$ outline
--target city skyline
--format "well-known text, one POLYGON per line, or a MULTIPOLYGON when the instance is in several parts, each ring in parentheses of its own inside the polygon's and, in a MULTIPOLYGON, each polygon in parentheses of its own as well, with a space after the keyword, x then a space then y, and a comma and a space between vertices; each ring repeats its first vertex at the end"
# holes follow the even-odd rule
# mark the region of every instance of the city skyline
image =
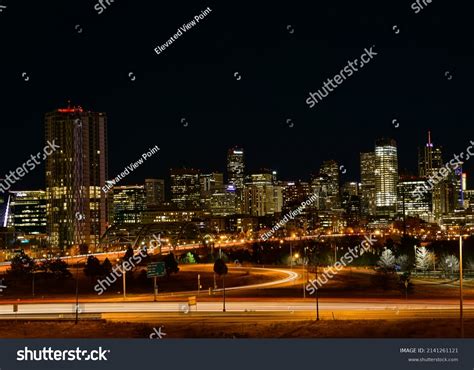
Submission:
MULTIPOLYGON (((371 150, 375 139, 381 137, 394 137, 400 150, 400 169, 415 170, 414 157, 428 130, 433 132, 433 142, 443 144, 446 155, 459 151, 465 145, 460 141, 469 131, 473 116, 470 107, 470 85, 474 80, 469 34, 463 27, 469 22, 467 14, 459 14, 446 3, 427 9, 418 17, 402 3, 382 7, 365 4, 298 4, 271 7, 272 22, 262 29, 261 19, 268 16, 268 9, 262 4, 255 5, 250 13, 242 4, 238 6, 245 21, 233 21, 231 27, 226 23, 232 14, 227 7, 196 4, 185 10, 174 4, 148 4, 138 8, 126 2, 113 7, 99 16, 82 2, 71 0, 68 6, 61 4, 32 4, 25 20, 35 32, 18 29, 17 42, 7 39, 3 43, 6 73, 2 78, 2 86, 10 94, 5 94, 0 115, 3 136, 22 140, 7 140, 0 148, 0 155, 11 160, 0 163, 0 175, 8 172, 38 147, 44 112, 66 105, 68 100, 87 109, 106 112, 110 121, 109 132, 110 173, 117 173, 146 148, 160 144, 164 160, 148 162, 127 180, 131 183, 140 182, 142 178, 168 173, 169 168, 183 165, 200 168, 207 172, 226 167, 225 154, 230 146, 239 145, 246 149, 250 172, 262 167, 276 167, 283 178, 296 179, 316 169, 323 160, 333 158, 346 167, 349 178, 357 180, 358 160, 353 153, 371 150), (310 110, 305 102, 307 95, 363 49, 374 44, 379 55, 368 68, 354 76, 314 108, 310 110), (152 49, 189 19, 208 6, 214 10, 208 18, 160 56, 152 49), (143 28, 124 30, 119 19, 132 15, 143 20, 143 28), (456 24, 440 21, 438 14, 462 17, 456 24), (47 28, 35 14, 44 14, 51 22, 47 28), (153 15, 166 13, 158 25, 153 15), (67 63, 60 63, 53 57, 59 53, 67 63), (394 18, 400 31, 397 35, 393 30, 394 18), (77 24, 84 30, 80 35, 73 27, 77 24), (312 13, 321 15, 315 25, 312 13), (59 12, 70 17, 48 16, 59 12), (308 158, 314 163, 314 168, 308 168, 308 158), (29 50, 17 46, 29 43, 29 50)), ((31 175, 23 179, 21 188, 32 189, 44 186, 42 176, 31 175)), ((0 28, 7 34, 16 22, 4 12, 0 28)), ((467 164, 466 171, 472 172, 472 165, 467 164)))
MULTIPOLYGON (((229 178, 231 169, 229 166, 229 153, 233 150, 242 150, 245 154, 245 163, 246 169, 242 168, 237 169, 241 172, 239 183, 247 181, 247 177, 253 173, 260 173, 263 169, 277 171, 279 181, 310 181, 313 176, 319 174, 321 167, 328 161, 335 161, 339 167, 339 178, 338 182, 340 186, 347 182, 362 182, 364 176, 361 172, 361 158, 356 165, 357 170, 348 172, 347 167, 342 163, 330 157, 323 158, 319 163, 315 162, 312 169, 293 178, 289 177, 283 177, 278 169, 279 165, 257 167, 249 158, 246 149, 239 145, 232 144, 226 149, 227 155, 224 152, 220 159, 226 161, 222 167, 206 170, 198 166, 188 165, 169 167, 167 171, 159 173, 155 171, 146 173, 142 175, 133 174, 120 181, 119 185, 133 185, 144 184, 146 179, 165 179, 165 193, 168 194, 170 190, 170 186, 171 172, 175 169, 194 169, 199 170, 200 174, 218 172, 226 174, 226 183, 232 184, 233 180, 229 178)), ((434 135, 431 131, 426 131, 424 139, 427 141, 423 144, 420 137, 420 145, 416 147, 416 150, 412 150, 410 171, 397 164, 400 176, 423 176, 423 171, 419 159, 423 150, 426 152, 435 146, 436 150, 442 150, 445 146, 436 141, 436 145, 432 140, 434 135)), ((14 183, 10 190, 14 191, 35 190, 45 190, 46 184, 34 187, 30 186, 25 186, 21 187, 14 183)), ((69 106, 65 108, 58 108, 52 112, 66 112, 70 109, 72 113, 77 108, 81 113, 88 114, 91 112, 79 106, 73 107, 69 106)), ((377 140, 394 140, 399 157, 407 154, 399 150, 398 142, 392 138, 386 137, 374 138, 373 142, 375 148, 377 140)), ((469 189, 471 177, 469 169, 474 165, 467 161, 463 166, 463 170, 467 175, 467 183, 469 189)), ((167 161, 166 155, 162 155, 153 162, 155 164, 158 162, 162 163, 167 161)), ((366 151, 360 150, 357 153, 357 158, 364 153, 370 153, 372 148, 366 148, 366 151)), ((436 158, 437 163, 443 158, 440 156, 449 157, 443 150, 436 158)), ((114 177, 109 171, 109 177, 105 180, 110 180, 114 177)), ((105 167, 117 167, 117 165, 113 166, 108 162, 105 167)), ((39 167, 36 171, 41 172, 41 163, 39 167)), ((49 141, 54 138, 50 134, 49 141)), ((470 144, 467 140, 465 144, 470 144)), ((26 178, 23 182, 27 183, 26 178)), ((136 172, 140 172, 139 168, 136 172)), ((103 115, 106 113, 99 113, 103 115)))

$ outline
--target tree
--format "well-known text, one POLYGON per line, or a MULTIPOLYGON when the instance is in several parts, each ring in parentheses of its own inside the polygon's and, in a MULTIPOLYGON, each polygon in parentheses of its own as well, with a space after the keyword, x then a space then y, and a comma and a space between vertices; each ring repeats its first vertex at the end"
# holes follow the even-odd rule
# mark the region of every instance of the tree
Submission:
POLYGON ((102 275, 102 267, 99 260, 94 256, 90 255, 87 259, 87 261, 84 270, 84 274, 92 279, 93 279, 98 276, 102 275))
POLYGON ((178 264, 173 253, 172 253, 167 254, 164 259, 166 274, 168 278, 172 273, 178 273, 180 269, 179 270, 178 264))
POLYGON ((197 263, 196 262, 196 260, 192 252, 188 252, 186 255, 185 259, 186 263, 193 264, 197 263))
POLYGON ((22 252, 11 259, 10 270, 8 270, 8 273, 16 277, 21 278, 27 278, 31 274, 37 269, 37 265, 35 261, 30 257, 23 252, 22 252))
POLYGON ((428 251, 425 247, 421 247, 416 250, 416 268, 424 272, 429 269, 433 261, 432 253, 428 251))
POLYGON ((406 272, 410 271, 411 270, 411 266, 409 262, 409 258, 408 255, 400 255, 400 256, 396 258, 396 263, 399 267, 401 271, 406 272))
POLYGON ((395 257, 390 249, 385 249, 382 253, 380 259, 377 264, 383 270, 389 272, 389 271, 393 271, 395 267, 395 257))
POLYGON ((55 278, 59 279, 70 278, 72 275, 68 269, 68 264, 64 261, 59 258, 50 261, 48 268, 50 272, 55 278))
POLYGON ((110 274, 112 271, 112 267, 113 267, 109 259, 107 257, 103 262, 101 266, 101 270, 102 276, 104 276, 110 274))
POLYGON ((128 246, 124 255, 123 260, 124 261, 129 261, 133 258, 134 254, 133 248, 130 246, 128 246))
POLYGON ((228 272, 228 269, 226 264, 223 259, 219 258, 220 259, 217 259, 214 265, 214 271, 217 275, 222 276, 223 282, 223 312, 226 312, 225 303, 225 276, 228 272))
POLYGON ((457 257, 453 255, 449 255, 442 257, 440 263, 440 267, 446 275, 451 275, 451 277, 454 273, 459 271, 459 261, 457 257))

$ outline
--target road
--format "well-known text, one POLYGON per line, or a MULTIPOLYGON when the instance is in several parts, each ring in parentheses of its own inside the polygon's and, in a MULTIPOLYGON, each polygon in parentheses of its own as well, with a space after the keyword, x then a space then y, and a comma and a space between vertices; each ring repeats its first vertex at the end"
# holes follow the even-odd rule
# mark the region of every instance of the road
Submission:
MULTIPOLYGON (((341 319, 353 318, 364 319, 369 319, 423 317, 437 318, 444 317, 457 317, 459 310, 457 303, 453 301, 448 303, 444 301, 433 303, 429 301, 411 301, 407 303, 403 301, 375 302, 371 300, 360 300, 356 302, 320 302, 319 308, 322 315, 334 315, 341 319)), ((185 301, 177 302, 134 302, 112 303, 86 303, 78 305, 81 315, 94 314, 121 314, 109 318, 123 317, 134 321, 158 319, 167 313, 174 314, 182 318, 189 313, 193 316, 197 314, 203 317, 209 317, 222 312, 222 301, 206 302, 198 302, 197 306, 188 307, 185 301)), ((274 316, 276 314, 284 314, 290 319, 293 315, 314 316, 315 300, 285 302, 281 300, 271 299, 272 300, 226 301, 227 314, 250 314, 274 316)), ((15 317, 57 318, 61 315, 73 314, 76 306, 72 303, 50 303, 48 304, 20 304, 15 317)), ((0 318, 11 318, 13 314, 13 304, 0 305, 0 318)), ((465 303, 464 308, 466 317, 474 317, 474 301, 465 303)))

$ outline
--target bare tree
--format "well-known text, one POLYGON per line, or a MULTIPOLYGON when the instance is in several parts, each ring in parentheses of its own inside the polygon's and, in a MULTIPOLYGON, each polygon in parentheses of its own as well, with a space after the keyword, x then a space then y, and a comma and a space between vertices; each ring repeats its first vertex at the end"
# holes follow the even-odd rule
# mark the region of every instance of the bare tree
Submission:
POLYGON ((382 253, 377 265, 383 269, 389 271, 394 270, 396 261, 395 257, 390 249, 385 249, 382 253))

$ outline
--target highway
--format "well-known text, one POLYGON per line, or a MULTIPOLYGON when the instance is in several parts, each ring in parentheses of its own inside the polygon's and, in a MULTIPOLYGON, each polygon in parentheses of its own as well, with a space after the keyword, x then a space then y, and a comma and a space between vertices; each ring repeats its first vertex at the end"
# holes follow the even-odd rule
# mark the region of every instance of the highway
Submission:
MULTIPOLYGON (((197 312, 201 314, 222 312, 222 301, 217 300, 212 302, 198 302, 196 306, 188 307, 186 301, 166 302, 133 302, 111 303, 79 303, 79 309, 82 314, 132 313, 138 314, 145 313, 178 313, 197 312)), ((362 319, 365 314, 380 312, 387 312, 391 315, 402 312, 418 313, 431 312, 438 314, 445 312, 457 312, 459 308, 457 302, 448 303, 444 302, 437 303, 409 301, 408 303, 402 302, 376 302, 370 301, 364 302, 359 300, 358 302, 320 302, 319 307, 321 311, 334 312, 356 312, 362 319)), ((284 313, 291 314, 297 312, 315 312, 315 300, 285 302, 281 299, 267 299, 269 300, 226 301, 226 311, 232 313, 284 313)), ((23 315, 47 315, 68 314, 76 312, 74 303, 40 303, 38 304, 19 304, 17 313, 18 319, 23 315)), ((13 304, 2 304, 0 308, 0 318, 4 315, 13 315, 13 304)), ((474 302, 464 303, 464 309, 467 314, 474 314, 474 302)))

